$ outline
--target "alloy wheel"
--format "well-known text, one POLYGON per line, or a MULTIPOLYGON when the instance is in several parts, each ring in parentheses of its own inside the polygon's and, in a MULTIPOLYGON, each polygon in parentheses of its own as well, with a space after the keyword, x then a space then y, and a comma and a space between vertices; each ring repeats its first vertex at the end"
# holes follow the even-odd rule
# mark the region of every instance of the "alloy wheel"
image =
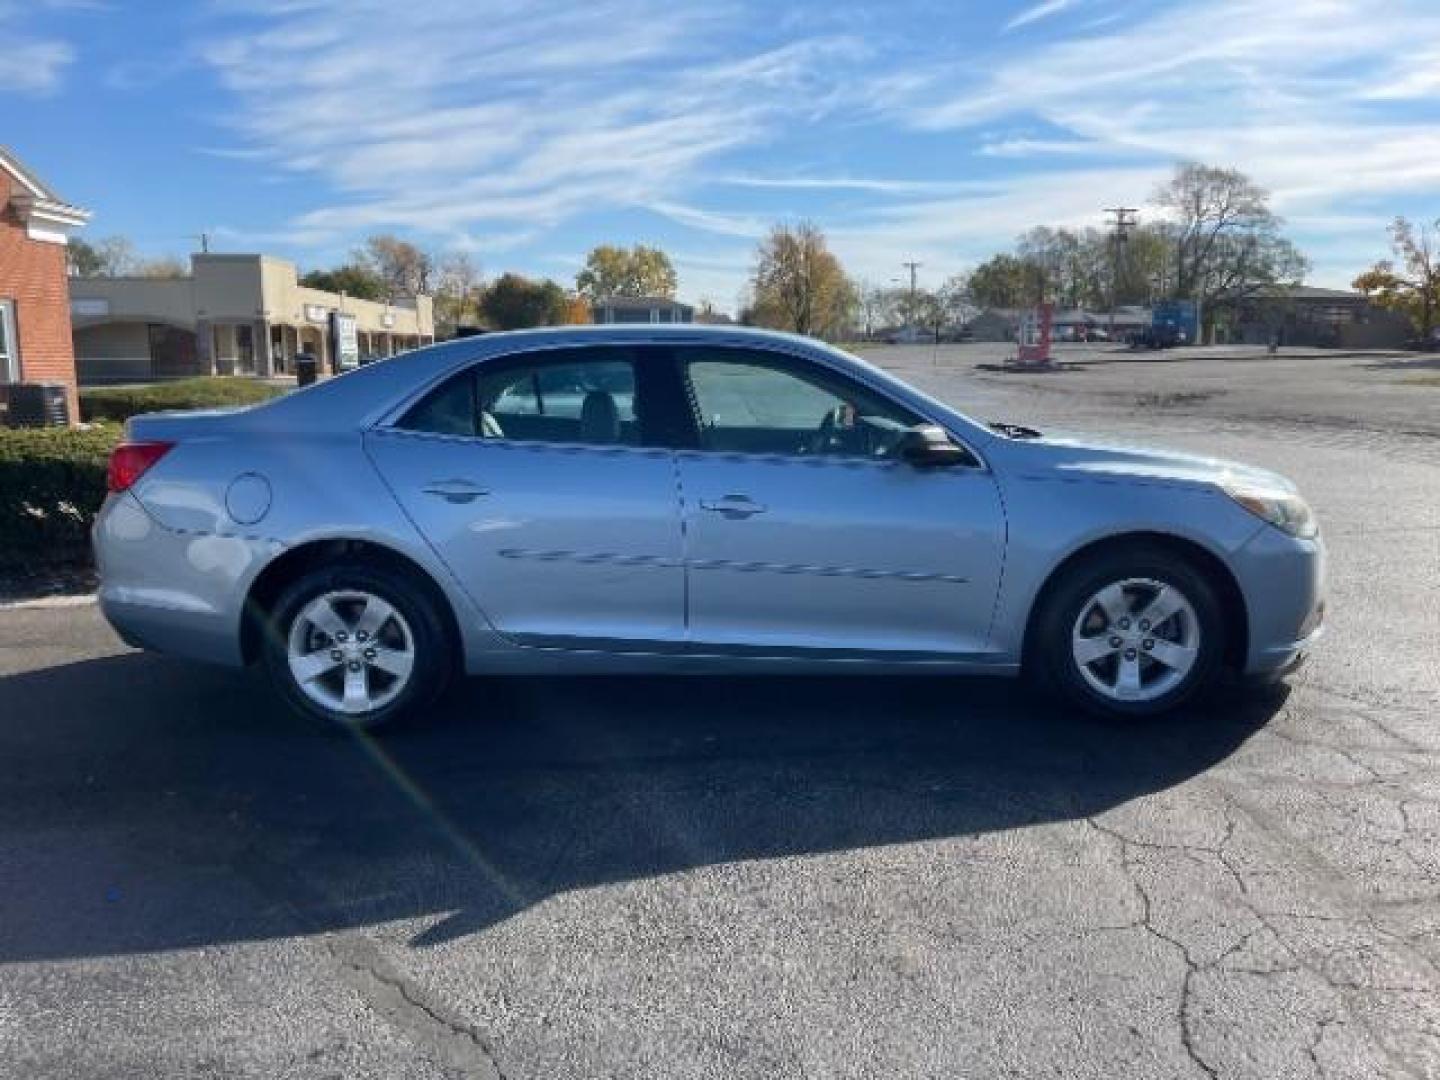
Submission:
POLYGON ((1072 630, 1072 659, 1089 687, 1108 699, 1125 702, 1149 702, 1161 697, 1181 685, 1194 667, 1200 652, 1201 625, 1191 602, 1176 586, 1148 578, 1125 578, 1102 587, 1083 604, 1072 630))
POLYGON ((287 646, 287 658, 291 676, 304 694, 323 709, 359 718, 383 708, 403 692, 415 666, 415 637, 403 615, 387 600, 364 590, 340 590, 320 594, 303 607, 291 625, 287 646))

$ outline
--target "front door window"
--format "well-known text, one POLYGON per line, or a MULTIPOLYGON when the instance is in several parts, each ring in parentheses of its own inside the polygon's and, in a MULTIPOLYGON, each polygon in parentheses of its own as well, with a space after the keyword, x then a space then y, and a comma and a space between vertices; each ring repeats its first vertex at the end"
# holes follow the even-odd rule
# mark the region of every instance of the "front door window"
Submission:
POLYGON ((739 351, 693 349, 685 353, 686 373, 700 418, 700 448, 713 451, 804 456, 888 458, 908 428, 920 421, 919 417, 855 383, 815 370, 802 373, 787 369, 785 361, 739 351))

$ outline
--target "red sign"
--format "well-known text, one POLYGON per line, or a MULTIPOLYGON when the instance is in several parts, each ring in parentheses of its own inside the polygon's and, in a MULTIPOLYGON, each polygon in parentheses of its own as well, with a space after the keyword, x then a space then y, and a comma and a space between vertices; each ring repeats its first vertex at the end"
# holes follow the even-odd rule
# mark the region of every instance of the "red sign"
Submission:
POLYGON ((1042 365, 1051 363, 1050 351, 1052 336, 1053 303, 1043 303, 1024 314, 1020 321, 1016 362, 1023 365, 1042 365))

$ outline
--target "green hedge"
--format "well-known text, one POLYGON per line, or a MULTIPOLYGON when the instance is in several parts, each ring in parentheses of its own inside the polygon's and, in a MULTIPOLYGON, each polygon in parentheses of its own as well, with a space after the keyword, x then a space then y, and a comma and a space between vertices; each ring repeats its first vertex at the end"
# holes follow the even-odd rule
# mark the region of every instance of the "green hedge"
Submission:
POLYGON ((106 474, 109 452, 122 435, 119 425, 96 425, 88 429, 0 429, 0 570, 12 571, 87 562, 90 558, 89 529, 106 493, 106 474))
POLYGON ((80 391, 80 413, 85 421, 108 420, 123 421, 136 414, 164 410, 222 407, 248 405, 268 400, 282 393, 281 389, 256 380, 242 377, 202 377, 147 385, 85 388, 80 391))

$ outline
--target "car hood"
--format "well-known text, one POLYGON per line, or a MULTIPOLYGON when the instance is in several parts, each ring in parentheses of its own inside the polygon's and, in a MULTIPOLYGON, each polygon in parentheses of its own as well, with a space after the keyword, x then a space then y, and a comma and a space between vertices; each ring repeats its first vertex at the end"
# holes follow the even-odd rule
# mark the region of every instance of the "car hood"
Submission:
POLYGON ((1279 474, 1244 464, 1218 458, 1060 434, 1027 439, 1002 438, 1004 459, 1022 474, 1068 479, 1125 480, 1181 486, 1212 486, 1229 482, 1244 481, 1278 491, 1295 492, 1295 484, 1279 474))

